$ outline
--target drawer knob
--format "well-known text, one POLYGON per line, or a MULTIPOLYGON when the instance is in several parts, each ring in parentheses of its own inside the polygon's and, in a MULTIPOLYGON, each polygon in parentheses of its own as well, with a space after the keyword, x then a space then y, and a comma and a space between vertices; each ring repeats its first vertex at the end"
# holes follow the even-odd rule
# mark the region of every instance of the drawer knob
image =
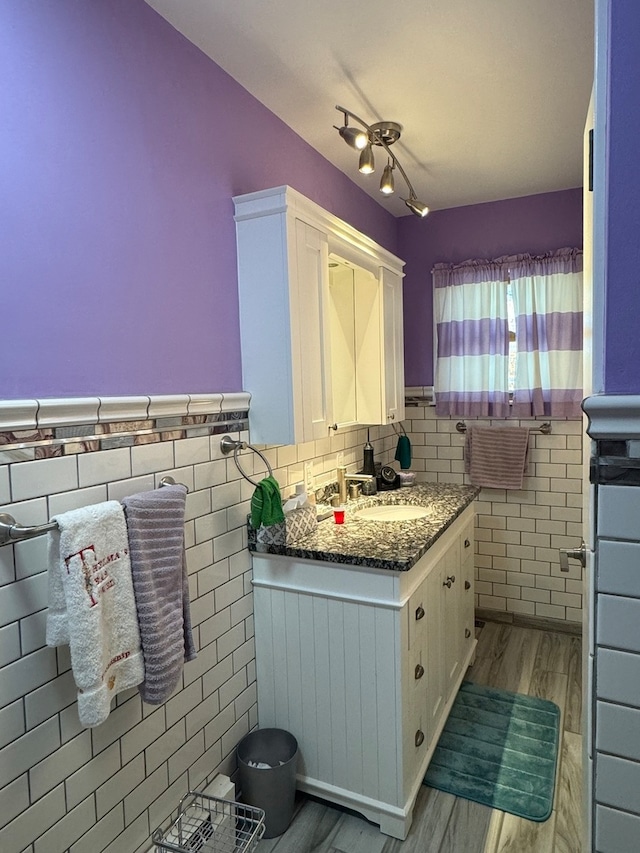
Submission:
POLYGON ((464 586, 465 590, 469 590, 471 588, 471 584, 470 581, 466 580, 464 586))
POLYGON ((447 577, 447 579, 443 582, 443 586, 450 588, 455 581, 455 577, 456 576, 452 575, 447 577))
POLYGON ((417 747, 421 746, 424 741, 425 738, 424 734, 421 730, 417 730, 415 736, 415 746, 417 747))
POLYGON ((425 616, 425 612, 424 607, 420 606, 416 609, 415 614, 415 618, 416 620, 420 620, 425 616))
POLYGON ((415 668, 415 679, 418 680, 423 677, 425 671, 423 666, 421 664, 417 664, 415 668))
POLYGON ((471 544, 469 539, 468 538, 464 540, 464 547, 466 548, 470 547, 471 544))
POLYGON ((471 632, 469 628, 466 628, 465 631, 465 638, 467 639, 471 637, 471 632))

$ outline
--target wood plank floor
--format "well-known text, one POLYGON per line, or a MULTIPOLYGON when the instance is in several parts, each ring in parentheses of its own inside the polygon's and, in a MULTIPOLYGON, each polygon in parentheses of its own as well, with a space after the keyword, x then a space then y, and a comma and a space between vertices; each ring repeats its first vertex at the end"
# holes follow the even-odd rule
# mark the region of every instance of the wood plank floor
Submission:
POLYGON ((289 829, 281 837, 260 841, 257 853, 420 853, 581 853, 582 759, 581 734, 582 691, 581 682, 581 639, 574 635, 486 621, 479 629, 476 660, 465 676, 475 682, 552 700, 560 707, 562 740, 553 812, 545 823, 536 823, 422 786, 417 799, 412 827, 406 840, 402 842, 381 834, 377 827, 356 814, 301 794, 297 796, 295 813, 289 829))

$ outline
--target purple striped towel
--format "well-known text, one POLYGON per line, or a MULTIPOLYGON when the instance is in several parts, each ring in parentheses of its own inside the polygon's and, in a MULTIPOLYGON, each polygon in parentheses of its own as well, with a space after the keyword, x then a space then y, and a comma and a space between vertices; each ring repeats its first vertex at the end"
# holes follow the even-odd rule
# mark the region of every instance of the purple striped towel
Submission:
POLYGON ((145 678, 139 689, 144 702, 151 704, 160 704, 168 699, 180 680, 184 662, 196 658, 191 628, 189 602, 189 592, 184 549, 184 524, 186 487, 176 484, 123 498, 128 531, 133 583, 145 669, 145 678))
POLYGON ((522 427, 492 427, 475 426, 467 427, 464 454, 465 470, 470 476, 471 483, 483 487, 506 489, 522 489, 525 469, 527 462, 529 434, 529 429, 522 427))

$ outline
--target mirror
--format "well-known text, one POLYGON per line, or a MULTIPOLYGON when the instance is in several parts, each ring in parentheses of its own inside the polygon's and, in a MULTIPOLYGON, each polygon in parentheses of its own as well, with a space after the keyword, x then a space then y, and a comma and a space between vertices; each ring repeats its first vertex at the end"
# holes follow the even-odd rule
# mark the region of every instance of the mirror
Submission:
POLYGON ((381 330, 380 326, 381 310, 379 283, 374 273, 334 254, 329 255, 329 274, 332 395, 334 419, 339 426, 380 423, 381 377, 380 348, 381 330))

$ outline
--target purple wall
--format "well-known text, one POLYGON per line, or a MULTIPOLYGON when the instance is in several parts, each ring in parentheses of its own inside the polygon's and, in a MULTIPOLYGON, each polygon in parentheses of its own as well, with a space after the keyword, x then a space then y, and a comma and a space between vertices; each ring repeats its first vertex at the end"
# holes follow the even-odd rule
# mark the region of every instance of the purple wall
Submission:
POLYGON ((412 217, 401 218, 398 227, 398 254, 407 262, 404 289, 405 380, 408 386, 431 385, 433 381, 432 286, 431 270, 436 262, 455 263, 471 258, 495 258, 503 255, 527 252, 537 254, 567 246, 582 246, 582 188, 437 211, 430 214, 427 220, 422 222, 412 217))
MULTIPOLYGON (((396 252, 397 221, 236 83, 141 0, 55 0, 0 0, 0 236, 1 330, 0 337, 0 399, 68 396, 158 394, 239 390, 241 383, 233 195, 287 183, 396 252), (226 138, 220 139, 220 117, 224 118, 226 138)), ((334 118, 327 116, 328 133, 334 118)))
POLYGON ((635 0, 610 0, 610 31, 608 96, 609 100, 606 203, 607 211, 605 263, 604 374, 604 392, 613 394, 640 393, 640 168, 638 164, 638 141, 640 137, 640 77, 638 73, 638 57, 640 49, 640 4, 635 0))

